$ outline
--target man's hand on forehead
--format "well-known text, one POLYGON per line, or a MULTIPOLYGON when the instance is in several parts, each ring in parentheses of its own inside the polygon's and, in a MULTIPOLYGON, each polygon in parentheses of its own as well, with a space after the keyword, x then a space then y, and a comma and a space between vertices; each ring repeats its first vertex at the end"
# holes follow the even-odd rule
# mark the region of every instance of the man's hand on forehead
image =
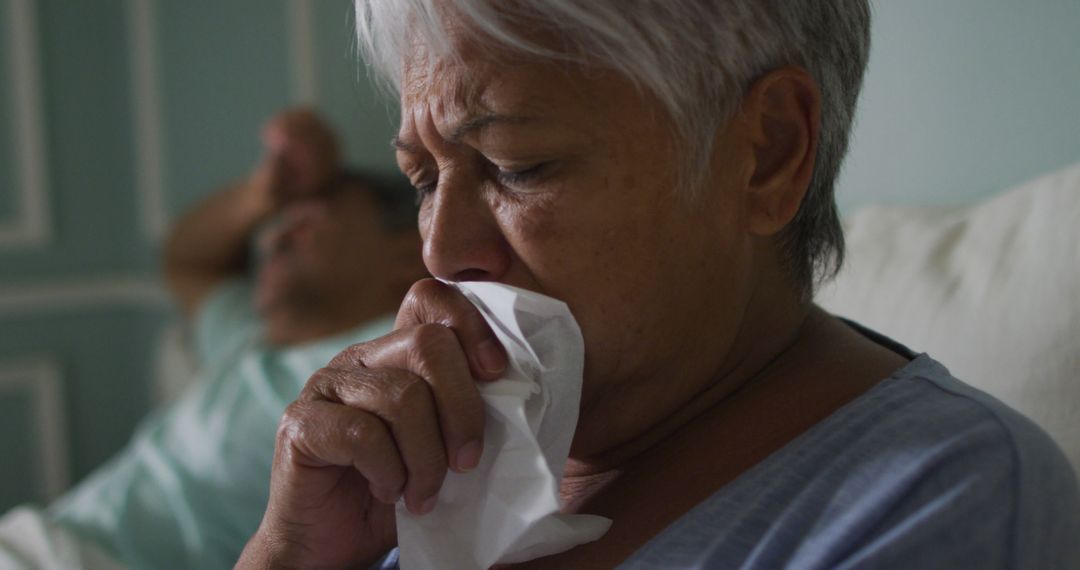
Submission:
POLYGON ((272 191, 282 203, 295 198, 313 195, 326 187, 330 180, 341 171, 340 151, 337 137, 331 129, 319 116, 309 109, 299 108, 286 111, 272 118, 264 127, 262 136, 265 152, 263 161, 265 168, 275 173, 272 191))

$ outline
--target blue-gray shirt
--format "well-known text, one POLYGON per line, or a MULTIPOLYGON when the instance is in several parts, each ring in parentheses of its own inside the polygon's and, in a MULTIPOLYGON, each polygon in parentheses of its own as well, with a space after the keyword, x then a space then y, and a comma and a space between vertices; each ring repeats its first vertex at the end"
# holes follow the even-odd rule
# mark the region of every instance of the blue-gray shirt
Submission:
POLYGON ((1080 569, 1080 504, 1076 477, 1060 450, 1039 427, 995 399, 954 379, 942 365, 924 354, 763 461, 676 521, 620 567, 630 569, 659 568, 778 569, 860 568, 875 569, 1080 569))
MULTIPOLYGON (((730 483, 671 525, 619 566, 626 569, 812 569, 833 568, 902 569, 1080 569, 1080 500, 1076 478, 1060 450, 1039 427, 992 397, 958 381, 939 363, 923 354, 730 483)), ((383 569, 396 567, 395 551, 382 564, 383 569)))

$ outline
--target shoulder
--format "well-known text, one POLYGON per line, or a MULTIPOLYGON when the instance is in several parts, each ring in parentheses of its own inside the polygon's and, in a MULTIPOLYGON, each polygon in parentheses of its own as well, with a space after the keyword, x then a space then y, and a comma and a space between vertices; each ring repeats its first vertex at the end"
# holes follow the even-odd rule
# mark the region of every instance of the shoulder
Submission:
POLYGON ((219 285, 203 299, 193 316, 192 325, 196 355, 200 363, 204 364, 214 362, 238 343, 248 342, 262 329, 253 305, 253 286, 249 281, 241 279, 232 279, 224 282, 219 285))
POLYGON ((955 453, 957 458, 956 479, 963 482, 983 481, 984 498, 972 492, 967 503, 978 498, 984 499, 970 508, 970 517, 954 517, 954 524, 961 525, 970 520, 969 528, 979 528, 979 520, 989 513, 1008 512, 1011 517, 1001 529, 1004 535, 1000 537, 1008 546, 1008 558, 1013 568, 1080 568, 1080 495, 1076 474, 1062 451, 1049 435, 1029 419, 993 397, 954 378, 939 364, 924 356, 926 373, 915 376, 943 394, 939 398, 970 409, 971 424, 985 424, 970 442, 957 442, 955 453))
POLYGON ((941 365, 924 355, 826 419, 682 517, 628 562, 629 568, 641 561, 670 563, 673 552, 685 567, 987 567, 1051 567, 1080 556, 1074 537, 1080 533, 1080 508, 1076 480, 1060 450, 1038 427, 996 400, 958 381, 941 365))

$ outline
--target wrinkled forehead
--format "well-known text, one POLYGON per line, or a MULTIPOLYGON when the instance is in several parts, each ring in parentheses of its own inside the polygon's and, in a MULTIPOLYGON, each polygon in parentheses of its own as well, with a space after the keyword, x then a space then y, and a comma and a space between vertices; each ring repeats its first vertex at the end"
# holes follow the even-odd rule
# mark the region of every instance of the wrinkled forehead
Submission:
POLYGON ((485 60, 479 50, 471 49, 462 52, 444 53, 438 52, 430 46, 414 42, 413 47, 406 55, 402 68, 401 101, 403 110, 421 105, 438 107, 445 113, 444 107, 468 108, 476 106, 482 99, 484 88, 493 79, 495 66, 485 60))
MULTIPOLYGON (((521 42, 528 42, 528 48, 512 45, 474 28, 451 22, 445 25, 446 34, 431 41, 425 32, 416 31, 407 51, 403 54, 400 78, 401 124, 393 145, 399 149, 418 148, 423 137, 418 131, 439 135, 443 141, 454 142, 463 140, 463 133, 481 133, 492 123, 543 125, 549 132, 558 129, 566 130, 589 122, 616 98, 641 96, 620 72, 572 56, 570 50, 554 31, 515 30, 521 42)), ((495 138, 510 137, 509 130, 487 131, 495 138)))
POLYGON ((449 36, 450 43, 442 46, 426 43, 419 38, 412 42, 404 57, 401 73, 401 101, 404 108, 420 103, 449 105, 471 108, 483 105, 484 95, 491 87, 505 87, 505 82, 500 78, 522 67, 538 65, 542 60, 499 45, 474 33, 455 27, 455 32, 449 36))
POLYGON ((423 124, 431 124, 445 140, 460 140, 459 132, 464 132, 493 117, 500 117, 503 121, 520 122, 548 118, 569 106, 580 105, 579 97, 568 91, 551 91, 545 87, 560 80, 568 72, 552 64, 506 52, 498 53, 467 47, 451 56, 441 56, 436 59, 421 50, 405 64, 401 96, 401 123, 397 140, 416 138, 415 131, 423 124), (550 78, 547 82, 539 78, 550 78))

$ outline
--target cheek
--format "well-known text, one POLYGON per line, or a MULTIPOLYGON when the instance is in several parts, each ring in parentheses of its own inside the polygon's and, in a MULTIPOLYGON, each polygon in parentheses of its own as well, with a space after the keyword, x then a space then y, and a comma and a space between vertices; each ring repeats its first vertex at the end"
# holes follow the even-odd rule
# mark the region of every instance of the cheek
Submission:
POLYGON ((524 206, 517 204, 503 204, 497 211, 504 233, 526 276, 525 283, 511 283, 543 293, 566 302, 580 325, 586 342, 586 377, 591 379, 621 374, 620 369, 632 359, 627 357, 649 329, 651 314, 642 311, 642 307, 663 303, 656 293, 663 285, 663 271, 656 267, 663 255, 650 231, 658 227, 658 213, 647 209, 635 210, 613 200, 600 205, 590 205, 581 200, 567 200, 561 203, 524 206))
POLYGON ((516 197, 499 194, 493 191, 489 193, 489 207, 492 211, 502 234, 506 237, 507 242, 522 249, 540 251, 559 241, 560 237, 564 236, 573 228, 573 220, 567 219, 565 215, 559 215, 562 208, 556 199, 548 195, 540 195, 516 197))
POLYGON ((509 284, 536 291, 565 301, 565 282, 572 278, 578 264, 576 257, 583 248, 587 248, 587 237, 582 233, 581 223, 564 199, 559 199, 553 194, 538 195, 517 197, 502 195, 493 196, 489 203, 498 229, 513 260, 512 267, 505 280, 509 284))

